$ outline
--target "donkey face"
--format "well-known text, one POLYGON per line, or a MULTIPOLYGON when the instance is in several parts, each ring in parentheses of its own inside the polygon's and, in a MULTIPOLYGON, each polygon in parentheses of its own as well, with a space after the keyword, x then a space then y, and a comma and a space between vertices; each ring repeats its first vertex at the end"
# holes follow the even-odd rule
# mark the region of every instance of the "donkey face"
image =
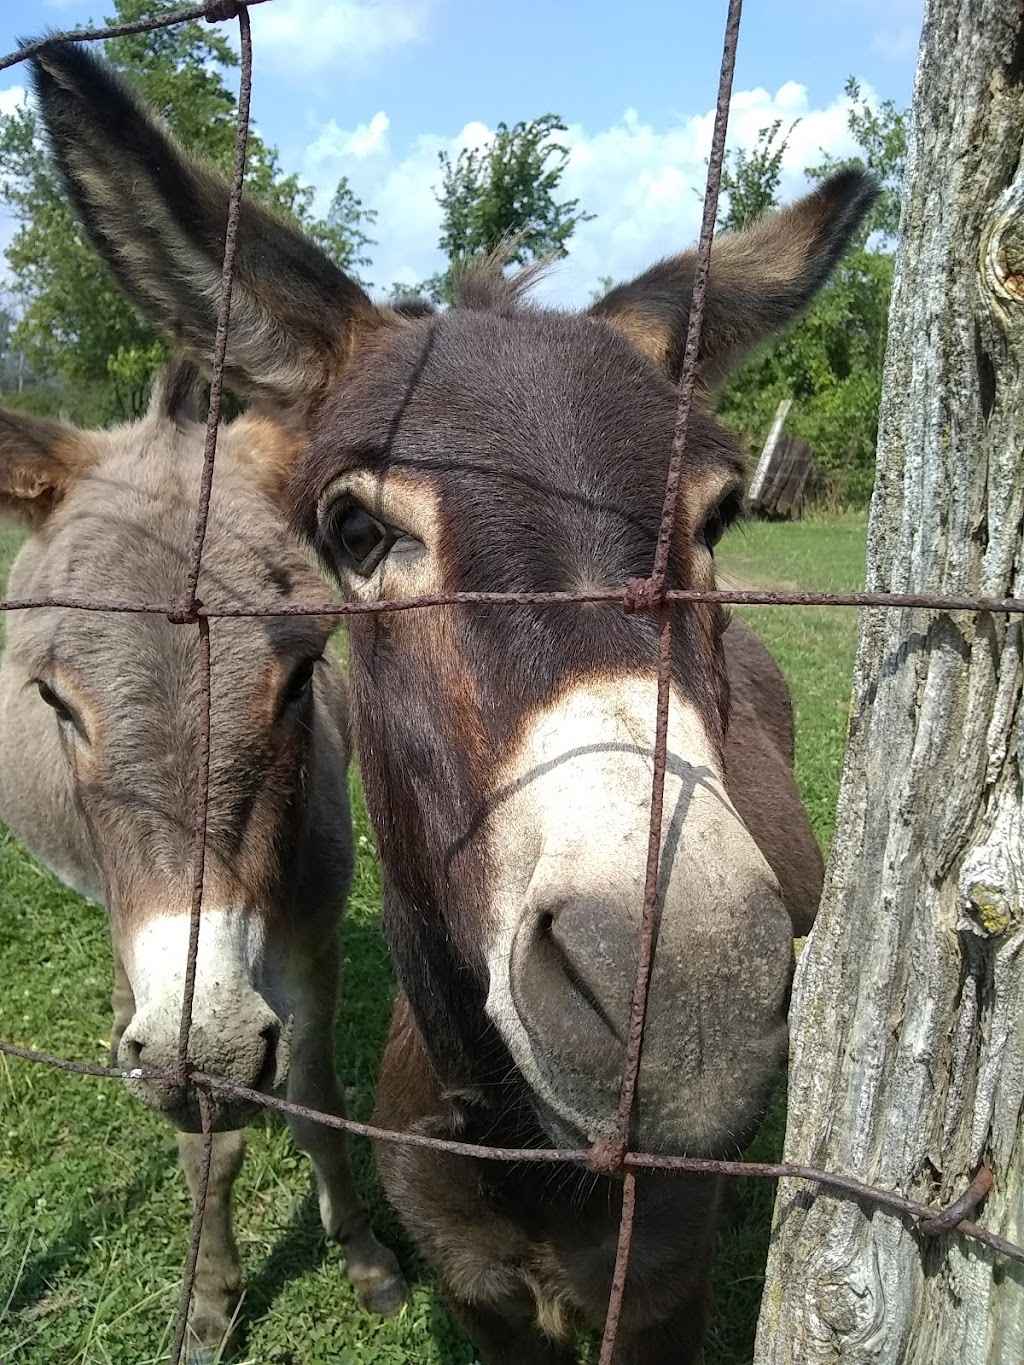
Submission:
MULTIPOLYGON (((614 1122, 636 961, 649 831, 656 707, 656 626, 613 606, 449 608, 351 620, 351 682, 364 780, 388 874, 387 932, 421 1028, 449 1078, 482 1087, 508 1072, 508 1051, 551 1138, 576 1144, 614 1122)), ((456 310, 390 338, 376 363, 357 364, 313 415, 308 449, 291 488, 304 528, 349 596, 364 601, 454 590, 528 592, 610 587, 651 571, 677 400, 673 385, 620 332, 603 322, 528 311, 456 310)), ((676 610, 660 917, 637 1116, 644 1141, 709 1151, 744 1131, 784 1053, 792 934, 774 876, 732 806, 723 781, 722 747, 728 702, 717 611, 705 607, 676 610)), ((735 449, 705 416, 695 420, 672 568, 672 583, 713 586, 710 543, 736 508, 741 468, 735 449)))
MULTIPOLYGON (((446 1083, 516 1096, 554 1140, 576 1142, 607 1132, 613 1121, 636 956, 648 830, 655 718, 654 623, 609 606, 440 609, 353 619, 353 697, 363 772, 388 879, 387 931, 422 1034, 446 1083)), ((579 317, 531 310, 492 264, 465 279, 457 307, 442 317, 396 317, 381 311, 309 244, 251 203, 244 208, 227 364, 230 375, 303 437, 288 491, 296 522, 351 597, 369 600, 455 590, 543 591, 619 585, 653 564, 694 264, 687 254, 665 262, 579 317)), ((722 747, 729 706, 719 610, 705 604, 676 610, 659 927, 634 1138, 643 1146, 710 1152, 734 1147, 756 1118, 785 1051, 791 933, 776 881, 724 789, 722 747)), ((184 155, 124 86, 86 55, 69 47, 38 59, 36 82, 55 150, 94 242, 144 310, 198 358, 211 354, 227 190, 184 155)), ((864 177, 841 174, 799 204, 716 246, 700 366, 709 389, 748 347, 791 319, 824 281, 874 195, 864 177)), ((713 585, 712 544, 738 507, 741 466, 735 443, 701 413, 691 427, 669 573, 672 585, 713 585)))
MULTIPOLYGON (((118 615, 49 608, 12 616, 0 669, 0 813, 33 851, 70 885, 108 905, 115 951, 135 997, 117 1050, 124 1067, 166 1067, 176 1055, 189 931, 199 728, 196 631, 155 615, 118 615)), ((190 1056, 195 1065, 259 1089, 279 1085, 288 1074, 291 989, 285 966, 311 915, 344 896, 350 865, 349 832, 343 820, 321 838, 314 861, 305 854, 327 775, 346 817, 344 705, 339 678, 321 661, 330 625, 320 619, 268 617, 255 621, 219 621, 211 629, 212 718, 208 847, 190 1056)), ((16 596, 170 602, 183 595, 200 476, 204 430, 184 409, 182 386, 172 381, 159 391, 145 420, 120 430, 92 433, 0 411, 0 500, 33 530, 11 570, 10 591, 16 596)), ((271 608, 323 588, 277 511, 246 470, 262 435, 260 423, 244 419, 223 433, 200 596, 211 608, 254 599, 271 608)), ((135 1089, 182 1124, 195 1123, 194 1100, 171 1088, 139 1082, 135 1089)), ((221 1104, 217 1123, 237 1127, 234 1107, 221 1104)))

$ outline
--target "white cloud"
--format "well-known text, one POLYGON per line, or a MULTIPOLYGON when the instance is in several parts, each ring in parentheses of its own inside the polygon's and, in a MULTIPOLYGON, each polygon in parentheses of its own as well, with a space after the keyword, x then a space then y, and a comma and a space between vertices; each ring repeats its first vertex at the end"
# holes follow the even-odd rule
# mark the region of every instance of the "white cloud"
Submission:
POLYGON ((427 36, 434 0, 275 0, 274 4, 260 5, 250 10, 254 47, 261 61, 287 67, 290 73, 325 72, 341 64, 360 65, 400 48, 421 43, 427 36))
POLYGON ((0 90, 0 116, 11 114, 24 102, 27 93, 24 86, 16 85, 0 90))
MULTIPOLYGON (((663 256, 691 245, 698 233, 713 115, 710 111, 662 129, 645 122, 637 111, 629 108, 612 126, 593 133, 574 125, 561 138, 571 151, 560 192, 596 216, 576 230, 568 260, 559 263, 538 287, 538 294, 553 303, 583 305, 601 277, 628 278, 663 256)), ((483 145, 492 134, 483 123, 469 123, 454 138, 422 133, 402 156, 386 154, 380 137, 373 157, 360 152, 371 140, 374 121, 350 134, 329 124, 307 150, 305 174, 318 188, 324 206, 341 174, 349 174, 363 203, 378 210, 373 266, 367 272, 379 290, 396 281, 410 284, 426 278, 443 264, 436 247, 441 214, 433 193, 439 180, 438 151, 455 155, 462 147, 483 145)), ((839 157, 855 150, 847 126, 848 100, 842 95, 824 108, 810 108, 806 87, 789 81, 773 93, 762 89, 736 92, 731 106, 729 145, 751 147, 762 129, 779 117, 785 129, 799 119, 789 138, 782 169, 781 198, 793 198, 806 187, 804 168, 819 162, 823 149, 839 157)))
POLYGON ((331 123, 325 126, 305 152, 303 178, 317 187, 314 210, 324 213, 339 178, 347 174, 365 205, 376 209, 379 217, 371 233, 380 244, 371 250, 375 262, 368 272, 377 289, 386 291, 392 283, 415 284, 443 268, 443 259, 436 247, 442 215, 433 190, 440 178, 439 153, 444 151, 454 158, 464 148, 481 147, 494 133, 479 121, 471 121, 454 138, 422 133, 402 158, 359 156, 368 139, 362 135, 387 115, 381 114, 350 133, 331 123))
POLYGON ((389 150, 389 136, 390 120, 385 112, 377 111, 368 123, 361 124, 352 130, 343 130, 333 119, 324 125, 314 142, 307 148, 305 159, 308 172, 315 182, 320 178, 319 172, 328 167, 344 163, 347 159, 362 160, 372 156, 386 155, 389 150))
MULTIPOLYGON (((546 288, 559 302, 582 303, 601 276, 628 278, 664 255, 676 252, 695 240, 699 227, 714 114, 708 112, 661 131, 643 122, 635 110, 628 110, 617 124, 592 136, 577 127, 569 130, 570 159, 561 187, 596 218, 577 228, 569 257, 548 280, 546 288)), ((825 109, 809 109, 806 88, 789 81, 774 94, 762 89, 735 93, 730 112, 729 146, 752 147, 762 129, 781 118, 784 131, 799 119, 790 134, 782 169, 781 198, 785 200, 799 194, 805 184, 804 168, 820 160, 822 147, 839 156, 854 150, 846 122, 848 101, 842 97, 825 109)))

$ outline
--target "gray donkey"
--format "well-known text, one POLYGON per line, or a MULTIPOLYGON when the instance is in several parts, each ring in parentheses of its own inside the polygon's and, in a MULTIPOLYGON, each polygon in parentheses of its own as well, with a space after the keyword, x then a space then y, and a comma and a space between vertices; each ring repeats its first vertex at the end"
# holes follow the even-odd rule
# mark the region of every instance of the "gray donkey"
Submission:
MULTIPOLYGON (((332 1033, 339 974, 338 928, 352 873, 352 833, 347 791, 348 705, 342 668, 326 648, 333 622, 326 618, 267 616, 212 622, 212 729, 206 874, 189 1057, 199 1069, 341 1116, 345 1107, 334 1064, 332 1033)), ((165 1068, 176 1056, 189 930, 199 712, 196 675, 197 631, 157 615, 122 615, 47 608, 11 614, 0 669, 0 815, 31 851, 69 886, 108 907, 115 961, 113 1055, 124 1068, 165 1068)), ((162 377, 143 420, 111 431, 84 431, 59 423, 0 410, 0 506, 31 532, 9 574, 11 596, 171 602, 183 595, 205 440, 195 409, 193 371, 179 364, 162 377)), ((222 428, 199 597, 211 607, 255 603, 264 607, 326 598, 325 587, 276 509, 281 432, 257 417, 244 417, 222 428)), ((230 1190, 243 1158, 246 1105, 213 1093, 213 1161, 190 1330, 193 1362, 207 1359, 232 1332, 241 1274, 231 1229, 230 1190)), ((315 1166, 323 1228, 345 1248, 349 1278, 366 1307, 386 1313, 403 1301, 406 1289, 394 1256, 377 1242, 352 1183, 342 1132, 294 1119, 291 1133, 315 1166)), ((195 1093, 139 1079, 128 1083, 139 1097, 177 1125, 181 1160, 194 1192, 201 1150, 195 1093)))

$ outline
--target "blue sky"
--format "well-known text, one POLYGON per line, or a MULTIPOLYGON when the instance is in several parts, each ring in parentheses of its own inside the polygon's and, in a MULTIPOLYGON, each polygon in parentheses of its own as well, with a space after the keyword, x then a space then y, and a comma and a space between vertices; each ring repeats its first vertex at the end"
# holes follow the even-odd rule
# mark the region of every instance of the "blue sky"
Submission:
MULTIPOLYGON (((603 274, 621 278, 694 239, 720 59, 725 0, 546 0, 522 0, 515 6, 459 0, 271 0, 251 10, 254 41, 253 115, 262 135, 280 149, 284 165, 317 187, 319 205, 325 208, 339 176, 346 173, 364 203, 379 210, 369 278, 379 287, 423 278, 438 267, 437 152, 483 143, 496 123, 557 111, 569 126, 570 159, 563 188, 597 216, 579 229, 570 258, 541 287, 555 302, 582 303, 603 274)), ((787 196, 801 192, 803 167, 817 160, 822 147, 839 154, 849 150, 843 84, 855 74, 874 98, 910 102, 924 0, 746 0, 742 25, 729 136, 732 145, 749 145, 774 117, 800 121, 791 139, 782 189, 787 196)), ((0 7, 0 51, 13 48, 18 38, 107 17, 105 0, 5 0, 0 7)), ((25 75, 17 67, 0 74, 0 111, 19 100, 25 75)), ((0 244, 13 226, 0 218, 0 244)))

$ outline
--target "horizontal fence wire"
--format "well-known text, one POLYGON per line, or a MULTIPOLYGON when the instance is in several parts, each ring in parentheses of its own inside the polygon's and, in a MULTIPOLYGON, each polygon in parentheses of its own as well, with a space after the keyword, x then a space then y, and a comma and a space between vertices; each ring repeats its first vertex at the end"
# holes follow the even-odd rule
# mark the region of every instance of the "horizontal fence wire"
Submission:
MULTIPOLYGON (((367 1140, 421 1148, 490 1161, 539 1164, 561 1161, 593 1169, 592 1148, 503 1148, 392 1130, 314 1109, 193 1069, 188 1082, 198 1090, 210 1091, 288 1116, 307 1119, 367 1140)), ((725 1177, 803 1180, 921 1221, 921 1225, 937 1223, 929 1232, 948 1230, 952 1215, 961 1211, 965 1195, 946 1206, 927 1205, 891 1190, 839 1173, 796 1163, 768 1163, 635 1152, 625 1152, 622 1165, 633 1169, 720 1175, 725 1177)), ((153 1083, 177 1084, 180 1075, 176 1066, 165 1070, 143 1067, 128 1069, 79 1062, 0 1040, 0 1053, 35 1064, 52 1067, 71 1074, 124 1081, 142 1079, 153 1083)), ((1024 1248, 970 1222, 963 1215, 954 1225, 957 1232, 990 1248, 1013 1262, 1024 1264, 1024 1248)))
POLYGON ((115 1079, 140 1079, 195 1090, 203 1140, 190 1237, 171 1357, 176 1365, 185 1349, 189 1311, 199 1257, 213 1142, 211 1095, 217 1093, 379 1142, 398 1143, 487 1160, 517 1163, 574 1163, 622 1182, 623 1198, 615 1265, 601 1349, 600 1365, 611 1365, 626 1287, 635 1211, 635 1180, 642 1171, 687 1172, 717 1176, 802 1180, 830 1193, 906 1217, 928 1238, 954 1231, 1021 1265, 1024 1248, 981 1227, 969 1217, 993 1187, 992 1170, 982 1165, 960 1198, 940 1209, 841 1173, 788 1163, 754 1163, 634 1152, 629 1149, 629 1125, 635 1098, 656 929, 671 660, 671 605, 684 603, 1024 614, 1024 598, 917 592, 810 592, 738 589, 667 589, 668 558, 689 416, 695 390, 698 349, 724 155, 731 87, 741 15, 741 0, 729 0, 696 273, 658 543, 651 577, 602 591, 533 593, 444 593, 366 603, 336 602, 259 606, 204 604, 199 589, 216 454, 251 100, 252 47, 247 7, 268 0, 212 0, 128 23, 52 34, 0 58, 0 71, 62 42, 99 40, 147 32, 195 20, 238 20, 241 81, 201 487, 183 597, 177 602, 159 604, 60 597, 0 600, 0 612, 51 609, 158 615, 198 631, 196 675, 200 728, 196 759, 194 860, 190 928, 177 1057, 168 1069, 106 1067, 77 1062, 0 1039, 0 1053, 74 1074, 115 1079), (212 715, 210 622, 221 619, 297 616, 343 617, 437 607, 542 606, 602 603, 658 615, 658 696, 650 827, 637 967, 615 1135, 587 1149, 500 1148, 384 1129, 316 1110, 198 1071, 188 1058, 204 885, 212 715))
MULTIPOLYGON (((637 611, 646 609, 635 586, 596 590, 537 592, 450 592, 364 602, 295 603, 210 606, 197 602, 187 619, 227 619, 300 616, 339 617, 387 613, 451 606, 555 606, 577 604, 617 604, 637 611)), ((718 588, 714 589, 665 589, 661 600, 671 604, 709 602, 723 605, 906 610, 910 609, 1010 615, 1024 614, 1024 598, 916 592, 831 592, 718 588)), ((85 599, 74 597, 48 596, 0 600, 0 612, 53 609, 115 614, 164 615, 181 623, 181 603, 144 603, 113 599, 85 599)), ((649 580, 639 580, 646 590, 649 580)))

